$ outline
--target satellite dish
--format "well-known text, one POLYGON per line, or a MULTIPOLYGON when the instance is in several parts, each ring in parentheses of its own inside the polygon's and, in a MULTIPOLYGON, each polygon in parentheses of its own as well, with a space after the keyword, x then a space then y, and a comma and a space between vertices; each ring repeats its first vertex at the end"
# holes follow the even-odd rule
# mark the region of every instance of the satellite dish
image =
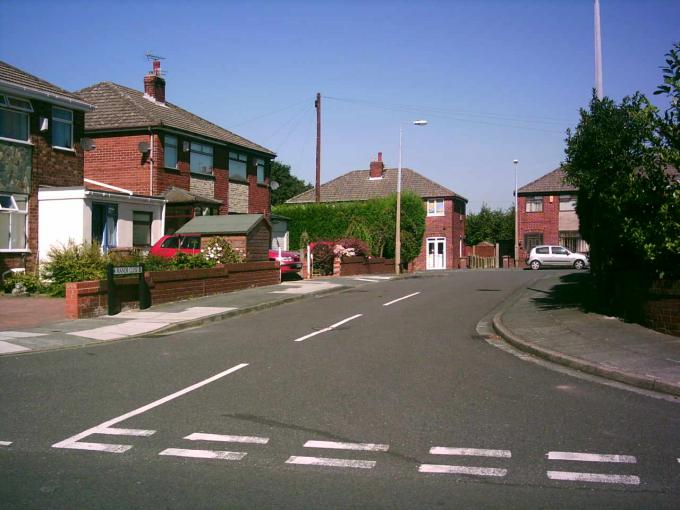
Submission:
POLYGON ((97 147, 96 146, 93 139, 89 138, 82 138, 80 144, 81 142, 81 146, 84 151, 89 151, 93 150, 97 147))
POLYGON ((145 154, 149 152, 150 150, 150 146, 148 142, 140 142, 138 145, 138 149, 140 153, 145 154))
POLYGON ((276 190, 279 188, 280 184, 276 181, 272 181, 271 180, 270 185, 271 190, 276 190))

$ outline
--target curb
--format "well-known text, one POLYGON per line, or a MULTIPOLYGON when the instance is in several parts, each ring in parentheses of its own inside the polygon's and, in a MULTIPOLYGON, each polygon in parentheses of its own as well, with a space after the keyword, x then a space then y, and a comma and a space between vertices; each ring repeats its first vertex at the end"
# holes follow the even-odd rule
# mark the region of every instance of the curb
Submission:
POLYGON ((601 364, 595 363, 556 351, 538 346, 516 335, 504 325, 502 319, 503 309, 493 316, 492 323, 494 330, 508 343, 521 350, 555 363, 580 371, 647 390, 651 390, 676 396, 680 396, 680 385, 671 383, 648 376, 627 372, 617 369, 607 367, 601 364))

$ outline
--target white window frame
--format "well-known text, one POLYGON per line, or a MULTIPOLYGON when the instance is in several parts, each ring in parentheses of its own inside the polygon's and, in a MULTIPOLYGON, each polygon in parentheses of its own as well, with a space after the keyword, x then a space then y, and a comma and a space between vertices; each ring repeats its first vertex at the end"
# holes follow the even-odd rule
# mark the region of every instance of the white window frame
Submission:
POLYGON ((445 216, 445 203, 444 199, 427 199, 427 217, 434 216, 445 216), (439 210, 439 205, 441 205, 441 210, 439 210))
POLYGON ((26 121, 26 139, 13 138, 0 135, 0 140, 16 141, 26 143, 30 143, 30 115, 33 111, 32 103, 28 100, 6 95, 0 95, 0 109, 8 110, 15 114, 19 114, 25 117, 26 121), (13 101, 24 103, 27 106, 20 106, 16 104, 11 104, 13 101))
POLYGON ((543 212, 543 208, 544 196, 534 196, 532 197, 527 197, 525 204, 525 212, 529 213, 536 212, 543 212))
POLYGON ((74 131, 73 127, 74 115, 73 110, 70 110, 54 106, 52 108, 52 148, 73 150, 74 140, 74 131), (65 124, 70 126, 70 146, 66 146, 56 145, 54 142, 55 125, 56 123, 65 124), (58 110, 63 112, 67 112, 71 115, 71 120, 69 121, 61 118, 55 117, 54 112, 58 110))
POLYGON ((26 252, 30 251, 28 247, 28 195, 2 193, 1 195, 6 197, 9 196, 12 204, 10 208, 5 208, 0 205, 0 214, 5 214, 9 215, 9 228, 8 233, 9 237, 8 244, 9 248, 0 248, 0 253, 19 252, 26 252), (20 248, 16 248, 12 246, 12 226, 15 221, 23 221, 24 225, 24 246, 20 248), (17 205, 15 197, 19 195, 24 197, 26 208, 22 210, 17 205))
POLYGON ((560 196, 559 201, 560 199, 559 210, 560 212, 575 211, 576 207, 576 197, 572 195, 567 195, 563 196, 560 196))
POLYGON ((265 182, 266 175, 265 170, 265 163, 264 159, 257 159, 255 160, 256 164, 256 168, 257 182, 259 184, 264 184, 265 182))
POLYGON ((233 151, 229 151, 228 160, 229 158, 229 177, 235 179, 243 181, 247 181, 247 171, 248 173, 247 162, 248 158, 246 153, 244 153, 233 151), (232 171, 231 161, 241 162, 244 163, 244 171, 243 175, 234 175, 232 171))

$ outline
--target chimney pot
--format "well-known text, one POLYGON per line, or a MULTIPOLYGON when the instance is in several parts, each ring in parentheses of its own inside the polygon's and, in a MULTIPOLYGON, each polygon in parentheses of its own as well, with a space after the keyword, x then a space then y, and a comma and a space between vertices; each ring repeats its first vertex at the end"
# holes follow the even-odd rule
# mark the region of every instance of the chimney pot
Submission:
POLYGON ((161 103, 165 103, 165 80, 161 77, 160 60, 154 60, 153 65, 152 72, 144 77, 144 91, 146 95, 161 103))
POLYGON ((370 164, 369 174, 369 178, 374 179, 382 178, 384 171, 384 164, 382 160, 382 152, 378 152, 377 161, 372 161, 370 164))

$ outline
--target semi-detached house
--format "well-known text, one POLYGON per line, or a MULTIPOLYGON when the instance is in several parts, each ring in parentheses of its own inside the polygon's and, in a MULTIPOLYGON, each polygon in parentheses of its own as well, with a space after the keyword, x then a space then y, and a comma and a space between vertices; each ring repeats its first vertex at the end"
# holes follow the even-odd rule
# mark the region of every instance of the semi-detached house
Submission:
MULTIPOLYGON (((83 100, 96 106, 96 111, 87 114, 85 121, 85 135, 93 140, 94 148, 85 154, 84 178, 121 188, 140 195, 166 198, 164 233, 173 233, 195 216, 240 213, 259 213, 270 216, 270 166, 275 152, 225 129, 173 104, 166 100, 166 82, 162 75, 159 61, 154 61, 152 71, 144 77, 144 90, 140 91, 111 82, 102 82, 80 90, 77 94, 83 100)), ((116 209, 108 206, 101 211, 112 224, 115 220, 116 209)))
MULTIPOLYGON (((464 257, 465 219, 467 199, 409 168, 402 168, 402 190, 412 192, 421 197, 426 211, 425 234, 420 254, 413 262, 413 270, 427 270, 459 268, 464 257)), ((396 192, 398 168, 385 168, 381 152, 376 160, 371 162, 368 169, 350 171, 320 186, 320 201, 326 203, 353 202, 388 196, 396 192)), ((303 204, 315 202, 315 190, 311 189, 288 200, 287 204, 303 204)))
POLYGON ((61 88, 4 62, 0 62, 0 278, 11 271, 34 270, 38 264, 39 242, 39 221, 38 190, 42 187, 83 186, 83 150, 81 144, 84 126, 84 113, 93 110, 88 102, 61 88))

